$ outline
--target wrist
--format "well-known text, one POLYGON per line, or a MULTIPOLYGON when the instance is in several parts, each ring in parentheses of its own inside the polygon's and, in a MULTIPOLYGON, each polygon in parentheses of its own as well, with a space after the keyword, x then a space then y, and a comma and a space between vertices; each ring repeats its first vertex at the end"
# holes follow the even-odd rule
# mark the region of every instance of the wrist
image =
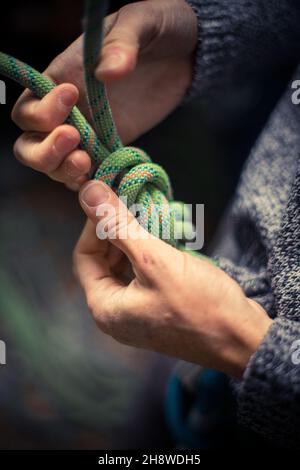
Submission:
POLYGON ((252 300, 247 298, 248 309, 243 321, 238 330, 236 338, 236 347, 231 356, 231 370, 230 374, 241 379, 252 356, 257 351, 273 322, 262 307, 259 304, 252 300))

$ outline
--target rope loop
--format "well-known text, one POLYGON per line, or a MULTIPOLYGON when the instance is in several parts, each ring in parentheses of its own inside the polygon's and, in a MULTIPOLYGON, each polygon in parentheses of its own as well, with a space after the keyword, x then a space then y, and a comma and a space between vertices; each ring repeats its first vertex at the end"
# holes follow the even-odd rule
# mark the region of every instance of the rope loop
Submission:
POLYGON ((109 155, 100 165, 94 176, 94 180, 101 180, 111 187, 126 204, 129 209, 139 212, 139 222, 152 234, 156 236, 163 237, 170 243, 175 245, 174 236, 174 217, 175 213, 172 209, 170 203, 173 199, 171 186, 169 178, 164 169, 158 165, 153 163, 148 154, 139 148, 131 147, 120 147, 109 155))
MULTIPOLYGON (((132 147, 124 147, 113 118, 105 86, 97 80, 94 73, 96 69, 101 52, 105 16, 107 12, 107 0, 86 0, 86 10, 84 40, 84 66, 86 89, 92 120, 92 126, 76 106, 72 110, 66 122, 72 125, 79 131, 81 138, 81 148, 89 154, 94 165, 97 169, 93 179, 105 181, 117 193, 120 198, 124 198, 129 209, 133 211, 133 206, 137 206, 138 218, 141 225, 152 234, 158 237, 182 250, 186 249, 181 241, 188 241, 193 233, 193 224, 186 216, 187 208, 182 203, 173 201, 172 189, 168 175, 162 167, 153 163, 150 157, 142 150, 132 147)), ((0 52, 0 73, 31 90, 38 98, 42 98, 57 85, 48 77, 43 75, 28 65, 7 54, 0 52)))

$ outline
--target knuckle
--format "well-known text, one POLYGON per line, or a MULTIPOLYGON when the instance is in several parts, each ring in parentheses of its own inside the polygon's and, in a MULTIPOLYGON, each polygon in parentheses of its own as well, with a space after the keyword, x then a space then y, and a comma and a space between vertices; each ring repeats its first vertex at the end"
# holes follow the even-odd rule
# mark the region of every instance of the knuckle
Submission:
POLYGON ((156 34, 159 29, 158 26, 161 22, 160 17, 161 8, 158 1, 156 5, 151 4, 151 2, 139 1, 132 4, 128 4, 122 7, 119 11, 118 17, 120 21, 126 25, 125 21, 132 19, 137 28, 136 31, 127 28, 126 30, 129 38, 133 38, 138 32, 139 38, 139 43, 141 40, 144 48, 156 34), (142 30, 140 25, 143 25, 142 30))
POLYGON ((151 272, 156 270, 155 269, 157 268, 158 262, 157 256, 149 249, 144 247, 138 252, 137 257, 137 263, 140 269, 145 273, 151 272))
POLYGON ((20 119, 20 111, 19 113, 20 108, 19 103, 16 103, 13 108, 11 112, 11 120, 17 125, 19 125, 20 119))
POLYGON ((31 124, 33 128, 38 130, 45 131, 51 131, 54 124, 54 119, 53 114, 49 109, 45 109, 41 110, 38 105, 34 105, 36 106, 32 106, 32 108, 28 113, 28 120, 31 124))
MULTIPOLYGON (((167 276, 169 265, 167 260, 165 256, 165 252, 164 247, 157 247, 154 243, 148 242, 150 243, 141 243, 139 248, 136 252, 136 263, 140 272, 143 274, 146 279, 150 280, 155 284, 159 283, 160 277, 163 276, 167 276)), ((160 240, 157 241, 160 242, 160 240)))
POLYGON ((98 326, 102 332, 113 337, 112 331, 109 322, 105 316, 100 314, 100 313, 95 314, 97 315, 93 315, 98 326))
POLYGON ((46 169, 46 165, 42 158, 39 155, 39 143, 32 141, 33 136, 36 137, 34 133, 28 132, 24 132, 16 141, 14 144, 13 149, 14 154, 18 161, 25 165, 30 167, 38 171, 43 171, 46 169))
POLYGON ((106 204, 99 207, 97 211, 97 217, 99 218, 99 222, 97 226, 97 233, 101 234, 105 234, 105 238, 111 239, 115 239, 126 238, 128 222, 128 218, 125 210, 117 208, 113 205, 106 204))
POLYGON ((72 257, 73 271, 74 269, 76 273, 77 272, 77 268, 79 259, 79 243, 78 241, 73 251, 72 257))
POLYGON ((86 298, 88 307, 92 314, 95 319, 97 319, 100 314, 99 308, 99 304, 96 300, 94 293, 95 292, 89 291, 86 294, 86 298))
POLYGON ((132 214, 128 211, 122 208, 118 208, 116 211, 115 218, 115 226, 114 228, 117 238, 119 238, 127 235, 127 227, 134 228, 133 226, 136 222, 132 214))
POLYGON ((11 118, 12 120, 17 126, 22 127, 22 124, 24 120, 24 108, 26 109, 27 108, 26 99, 26 92, 23 92, 14 105, 11 111, 11 118))
POLYGON ((121 7, 119 11, 119 16, 122 17, 126 17, 131 16, 136 17, 136 15, 143 16, 143 17, 148 14, 149 14, 149 10, 152 10, 152 8, 149 8, 149 6, 148 2, 140 1, 138 1, 131 4, 127 4, 121 7))
POLYGON ((133 11, 135 6, 137 3, 139 4, 142 2, 138 2, 134 4, 127 4, 123 6, 119 9, 118 16, 121 17, 125 17, 132 14, 132 10, 133 11))
POLYGON ((20 162, 24 164, 25 162, 25 160, 23 156, 22 151, 21 152, 22 147, 23 133, 15 142, 13 146, 13 152, 15 156, 20 162))
POLYGON ((40 172, 45 173, 47 172, 47 166, 45 160, 41 158, 35 158, 37 159, 32 158, 31 160, 32 162, 31 166, 35 169, 40 172))
POLYGON ((75 251, 73 252, 72 261, 72 270, 74 277, 77 281, 80 281, 78 271, 78 266, 77 262, 75 258, 75 251))
POLYGON ((49 154, 45 148, 41 148, 41 142, 35 142, 27 145, 26 152, 23 152, 23 158, 27 165, 39 172, 48 173, 53 170, 52 165, 50 161, 49 154))
POLYGON ((37 111, 37 107, 36 103, 34 104, 28 105, 23 108, 22 113, 23 120, 30 124, 33 129, 40 125, 41 117, 37 111))
POLYGON ((38 144, 31 146, 30 156, 30 160, 31 164, 36 170, 41 172, 46 173, 50 172, 52 170, 51 165, 48 160, 47 156, 44 151, 42 153, 39 151, 38 144))
POLYGON ((61 176, 60 172, 56 171, 49 171, 47 175, 50 179, 57 182, 62 183, 66 185, 66 183, 65 179, 61 176))
POLYGON ((87 292, 86 296, 87 302, 88 307, 93 317, 101 331, 107 334, 112 335, 112 327, 109 314, 99 301, 97 297, 94 292, 87 292))

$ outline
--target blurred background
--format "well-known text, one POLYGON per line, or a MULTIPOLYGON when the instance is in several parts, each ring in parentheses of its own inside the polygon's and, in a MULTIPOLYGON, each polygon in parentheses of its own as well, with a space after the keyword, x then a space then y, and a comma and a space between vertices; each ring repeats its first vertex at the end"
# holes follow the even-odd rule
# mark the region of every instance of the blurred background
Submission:
MULTIPOLYGON (((22 166, 13 158, 12 147, 19 131, 10 120, 10 111, 21 90, 19 86, 7 81, 7 104, 0 106, 0 338, 7 342, 7 366, 0 366, 0 449, 79 449, 148 448, 174 445, 164 418, 163 400, 166 384, 175 360, 120 345, 98 331, 90 317, 82 294, 72 274, 72 251, 84 223, 76 195, 44 176, 22 166)), ((136 143, 147 150, 155 161, 164 166, 170 175, 177 199, 190 203, 205 203, 205 251, 209 252, 221 218, 232 196, 243 164, 283 87, 290 70, 282 70, 275 77, 266 73, 236 87, 219 90, 211 97, 201 97, 181 107, 163 123, 136 143)), ((1 13, 0 50, 7 52, 42 70, 81 33, 82 0, 11 1, 1 13)), ((127 1, 113 1, 110 8, 114 12, 127 1)))

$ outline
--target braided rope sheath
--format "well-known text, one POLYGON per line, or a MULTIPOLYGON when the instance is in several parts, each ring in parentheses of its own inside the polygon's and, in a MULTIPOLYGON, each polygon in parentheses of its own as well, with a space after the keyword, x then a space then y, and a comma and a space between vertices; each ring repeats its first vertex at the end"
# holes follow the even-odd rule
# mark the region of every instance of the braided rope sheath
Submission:
MULTIPOLYGON (((119 136, 115 125, 104 85, 96 80, 94 72, 100 54, 103 23, 105 18, 107 2, 102 0, 86 0, 84 54, 84 62, 86 78, 87 94, 93 120, 94 129, 87 121, 78 108, 74 107, 66 121, 79 131, 81 139, 80 145, 90 156, 97 168, 94 179, 103 181, 115 190, 117 194, 125 200, 129 208, 136 204, 144 209, 139 216, 139 223, 154 235, 179 248, 184 249, 175 239, 175 233, 183 233, 188 236, 192 230, 192 226, 189 222, 185 222, 186 211, 183 204, 173 201, 171 185, 167 173, 158 165, 153 163, 148 155, 142 150, 131 147, 124 147, 119 136)), ((42 98, 56 86, 51 80, 38 72, 28 65, 6 54, 0 52, 0 73, 29 89, 38 97, 42 98)))

